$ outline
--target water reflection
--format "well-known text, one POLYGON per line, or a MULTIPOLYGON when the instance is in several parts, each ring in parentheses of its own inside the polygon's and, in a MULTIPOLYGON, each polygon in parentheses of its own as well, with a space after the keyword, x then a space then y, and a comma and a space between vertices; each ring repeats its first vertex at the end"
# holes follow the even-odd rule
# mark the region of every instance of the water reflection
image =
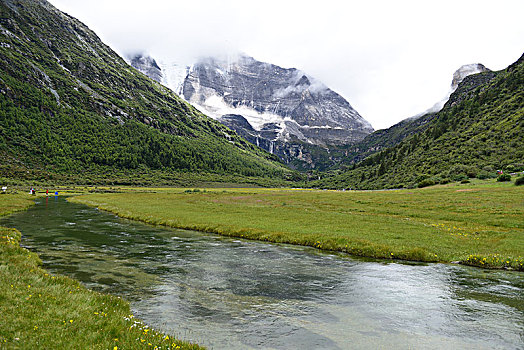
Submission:
POLYGON ((136 314, 149 324, 212 348, 300 349, 395 348, 520 348, 524 339, 524 274, 466 268, 462 266, 388 263, 324 254, 309 248, 266 244, 191 232, 140 225, 84 206, 66 203, 63 199, 51 202, 46 199, 30 210, 4 220, 2 224, 19 228, 24 235, 23 244, 38 252, 49 270, 77 278, 91 288, 120 295, 129 299, 136 314))

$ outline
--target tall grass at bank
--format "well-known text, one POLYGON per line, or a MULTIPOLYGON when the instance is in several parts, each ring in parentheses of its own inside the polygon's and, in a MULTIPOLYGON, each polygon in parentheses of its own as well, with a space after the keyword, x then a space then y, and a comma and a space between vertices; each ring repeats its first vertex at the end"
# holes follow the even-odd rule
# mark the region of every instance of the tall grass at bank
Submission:
POLYGON ((524 188, 510 185, 486 182, 478 184, 440 186, 422 189, 387 191, 334 191, 259 189, 205 190, 195 191, 162 189, 157 193, 129 193, 97 194, 75 197, 70 200, 98 207, 124 217, 149 223, 259 240, 312 246, 323 249, 345 252, 356 255, 380 258, 435 262, 458 262, 482 267, 524 269, 524 188))
MULTIPOLYGON (((140 349, 144 348, 155 349, 200 349, 199 346, 183 342, 149 328, 131 315, 128 302, 118 297, 88 290, 77 281, 64 276, 53 276, 40 267, 41 262, 37 255, 20 246, 21 233, 14 229, 0 227, 0 348, 41 349, 140 349)), ((27 195, 0 195, 0 216, 29 207, 32 202, 27 195)))

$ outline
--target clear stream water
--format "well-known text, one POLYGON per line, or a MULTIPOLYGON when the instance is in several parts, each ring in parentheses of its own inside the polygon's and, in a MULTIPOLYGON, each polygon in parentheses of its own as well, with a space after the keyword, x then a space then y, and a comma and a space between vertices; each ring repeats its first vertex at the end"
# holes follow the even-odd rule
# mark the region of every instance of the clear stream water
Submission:
POLYGON ((440 264, 411 264, 360 259, 320 252, 310 248, 271 244, 227 238, 203 233, 156 227, 133 222, 81 205, 69 203, 62 198, 38 199, 35 207, 2 220, 1 225, 18 228, 23 234, 23 245, 38 253, 49 271, 79 279, 89 288, 118 295, 130 300, 134 314, 153 327, 214 349, 518 349, 524 349, 524 274, 519 272, 489 271, 461 266, 440 264))

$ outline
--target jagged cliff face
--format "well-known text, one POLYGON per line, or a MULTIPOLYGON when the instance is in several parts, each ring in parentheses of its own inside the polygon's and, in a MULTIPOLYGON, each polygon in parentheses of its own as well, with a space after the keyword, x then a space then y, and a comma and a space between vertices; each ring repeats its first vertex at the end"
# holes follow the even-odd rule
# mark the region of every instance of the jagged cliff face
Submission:
POLYGON ((346 144, 358 141, 374 130, 345 99, 319 82, 297 69, 286 69, 270 64, 257 61, 251 57, 240 56, 232 61, 211 58, 203 59, 190 69, 184 81, 182 91, 184 98, 205 113, 216 119, 220 119, 223 115, 234 114, 243 116, 256 131, 262 131, 269 128, 275 131, 271 141, 292 142, 296 140, 319 145, 346 144))
POLYGON ((290 142, 281 141, 277 139, 280 131, 278 124, 272 123, 267 123, 259 130, 255 130, 243 115, 229 114, 221 117, 219 121, 232 130, 251 143, 266 150, 271 153, 276 155, 283 161, 291 167, 303 170, 314 168, 326 169, 326 164, 332 164, 329 160, 329 151, 321 146, 304 143, 300 141, 290 142))

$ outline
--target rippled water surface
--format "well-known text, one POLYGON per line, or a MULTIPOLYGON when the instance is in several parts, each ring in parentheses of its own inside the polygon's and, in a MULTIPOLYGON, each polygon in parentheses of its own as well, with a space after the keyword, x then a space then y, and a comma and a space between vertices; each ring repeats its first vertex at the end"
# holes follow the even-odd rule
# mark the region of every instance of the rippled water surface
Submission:
POLYGON ((522 349, 524 342, 524 274, 518 272, 488 271, 460 266, 437 264, 408 264, 354 259, 344 256, 322 253, 310 248, 271 244, 227 238, 214 235, 142 225, 90 208, 50 197, 38 200, 37 206, 1 221, 2 225, 18 228, 23 234, 23 245, 37 252, 50 272, 65 274, 81 281, 89 288, 122 296, 130 300, 134 313, 151 326, 214 349, 371 349, 384 348, 461 349, 522 349))

